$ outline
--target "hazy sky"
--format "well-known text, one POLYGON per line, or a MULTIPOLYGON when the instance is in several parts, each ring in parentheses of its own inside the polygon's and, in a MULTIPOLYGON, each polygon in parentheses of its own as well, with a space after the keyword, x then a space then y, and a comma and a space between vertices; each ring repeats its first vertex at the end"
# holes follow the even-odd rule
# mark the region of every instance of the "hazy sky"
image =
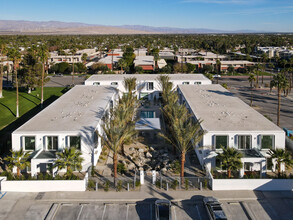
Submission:
POLYGON ((162 26, 188 28, 205 28, 221 30, 243 30, 270 31, 293 32, 293 0, 0 0, 1 9, 0 20, 8 20, 55 21, 78 22, 106 25, 145 25, 158 27, 162 26))

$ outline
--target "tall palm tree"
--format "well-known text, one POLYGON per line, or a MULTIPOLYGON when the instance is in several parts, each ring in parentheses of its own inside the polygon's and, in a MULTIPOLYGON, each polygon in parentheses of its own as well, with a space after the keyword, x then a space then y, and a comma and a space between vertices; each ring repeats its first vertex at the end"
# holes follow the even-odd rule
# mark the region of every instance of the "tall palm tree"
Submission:
POLYGON ((276 150, 270 149, 268 153, 272 159, 276 159, 278 170, 278 177, 280 177, 281 171, 281 164, 283 163, 287 166, 289 166, 293 164, 293 160, 291 158, 290 154, 283 149, 274 149, 276 150))
MULTIPOLYGON (((3 88, 3 75, 4 63, 2 63, 4 60, 2 57, 0 61, 0 98, 4 97, 3 96, 2 92, 3 88)), ((3 57, 1 56, 5 56, 7 52, 7 49, 5 44, 1 44, 0 47, 0 56, 3 57)))
POLYGON ((76 48, 72 48, 71 50, 72 58, 72 85, 74 85, 74 63, 75 65, 74 61, 74 57, 76 53, 77 49, 76 48))
POLYGON ((17 177, 20 177, 20 171, 24 169, 29 166, 30 166, 29 158, 30 154, 31 153, 26 151, 26 152, 22 149, 18 151, 11 151, 11 156, 8 156, 3 159, 8 162, 8 166, 11 170, 12 169, 15 167, 17 167, 17 177))
POLYGON ((19 63, 21 59, 21 55, 19 51, 14 48, 11 48, 8 52, 8 56, 12 61, 13 59, 13 65, 15 77, 16 93, 16 117, 19 117, 19 97, 18 84, 18 80, 17 71, 19 63))
POLYGON ((171 91, 172 93, 173 84, 174 83, 170 82, 170 77, 167 75, 160 75, 157 79, 159 82, 161 86, 162 94, 163 103, 164 105, 168 103, 168 99, 170 98, 171 91))
POLYGON ((256 79, 254 74, 250 73, 252 74, 249 74, 248 80, 250 84, 251 94, 250 106, 252 106, 253 98, 253 83, 254 83, 256 79))
POLYGON ((74 170, 76 170, 80 171, 82 168, 82 163, 84 160, 85 159, 81 157, 82 153, 82 152, 73 147, 69 147, 71 148, 65 148, 63 152, 57 152, 57 160, 55 161, 54 168, 57 167, 59 170, 62 169, 66 168, 66 173, 67 175, 71 174, 74 170))
POLYGON ((222 163, 222 167, 227 170, 227 174, 228 178, 231 178, 231 171, 233 170, 237 170, 241 168, 242 168, 242 161, 241 163, 242 154, 234 148, 230 147, 224 148, 223 146, 222 148, 223 152, 217 155, 218 158, 221 162, 222 163))
POLYGON ((127 67, 127 61, 126 63, 125 59, 121 58, 123 59, 121 59, 118 61, 118 65, 121 69, 121 74, 123 74, 123 70, 127 67))
POLYGON ((273 79, 270 83, 270 85, 271 91, 275 86, 277 89, 278 99, 277 116, 277 125, 280 126, 280 119, 281 101, 281 93, 284 92, 285 96, 288 95, 289 91, 289 83, 286 77, 280 73, 276 74, 278 75, 274 75, 273 79))
POLYGON ((41 89, 41 107, 43 107, 44 95, 43 86, 44 88, 44 81, 45 69, 45 65, 49 57, 49 53, 48 49, 46 45, 41 45, 38 50, 37 52, 38 58, 39 56, 40 61, 42 64, 42 72, 41 89))
POLYGON ((181 105, 177 102, 176 104, 172 104, 171 108, 168 107, 168 103, 163 109, 164 115, 166 115, 168 126, 169 124, 169 134, 164 134, 162 133, 158 134, 162 137, 172 145, 180 152, 181 164, 181 171, 180 175, 182 183, 184 183, 184 178, 185 156, 187 152, 200 142, 204 134, 204 132, 200 126, 201 121, 193 122, 192 117, 188 112, 188 111, 184 105, 181 105))

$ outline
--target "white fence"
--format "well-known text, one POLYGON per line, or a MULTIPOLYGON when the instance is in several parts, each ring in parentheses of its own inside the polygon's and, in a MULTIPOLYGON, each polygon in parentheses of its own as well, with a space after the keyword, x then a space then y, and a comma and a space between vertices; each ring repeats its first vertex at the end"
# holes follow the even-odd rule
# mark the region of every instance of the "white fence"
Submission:
POLYGON ((86 191, 86 182, 87 184, 86 178, 83 180, 39 180, 17 181, 8 181, 7 182, 6 177, 0 177, 0 189, 1 191, 10 192, 40 192, 61 191, 86 191))
POLYGON ((293 189, 293 179, 213 179, 212 178, 211 183, 212 190, 251 190, 270 191, 292 191, 293 189))

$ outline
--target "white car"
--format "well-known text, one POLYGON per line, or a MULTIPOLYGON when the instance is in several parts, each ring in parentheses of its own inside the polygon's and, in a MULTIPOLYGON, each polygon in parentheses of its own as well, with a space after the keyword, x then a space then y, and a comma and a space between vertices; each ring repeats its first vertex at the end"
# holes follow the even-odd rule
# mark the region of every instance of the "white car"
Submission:
POLYGON ((172 220, 171 211, 171 202, 169 200, 165 200, 164 199, 160 200, 156 200, 155 203, 155 208, 156 220, 172 220))
POLYGON ((207 210, 210 220, 227 220, 227 218, 222 208, 222 206, 216 198, 212 197, 205 197, 203 200, 205 206, 207 210))

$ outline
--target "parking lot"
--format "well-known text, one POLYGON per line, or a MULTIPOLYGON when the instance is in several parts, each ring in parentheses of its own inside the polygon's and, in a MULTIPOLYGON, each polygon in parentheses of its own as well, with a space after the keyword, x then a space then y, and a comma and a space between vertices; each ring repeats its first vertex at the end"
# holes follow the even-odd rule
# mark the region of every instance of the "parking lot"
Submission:
MULTIPOLYGON (((24 202, 21 206, 23 210, 22 211, 16 208, 21 204, 13 204, 5 206, 1 206, 0 213, 0 219, 29 219, 33 220, 46 219, 59 220, 63 219, 67 220, 78 219, 87 219, 110 220, 115 219, 124 220, 134 220, 138 219, 145 220, 155 220, 155 208, 154 203, 155 199, 147 199, 147 200, 135 202, 108 202, 104 203, 98 202, 55 202, 37 201, 33 202, 23 201, 24 202)), ((220 200, 223 206, 223 208, 229 220, 244 220, 249 219, 262 220, 271 219, 286 220, 293 219, 293 198, 277 198, 275 199, 245 200, 220 200)), ((204 220, 208 219, 207 212, 201 200, 183 200, 179 201, 173 201, 171 209, 173 220, 182 220, 193 219, 204 220)))

